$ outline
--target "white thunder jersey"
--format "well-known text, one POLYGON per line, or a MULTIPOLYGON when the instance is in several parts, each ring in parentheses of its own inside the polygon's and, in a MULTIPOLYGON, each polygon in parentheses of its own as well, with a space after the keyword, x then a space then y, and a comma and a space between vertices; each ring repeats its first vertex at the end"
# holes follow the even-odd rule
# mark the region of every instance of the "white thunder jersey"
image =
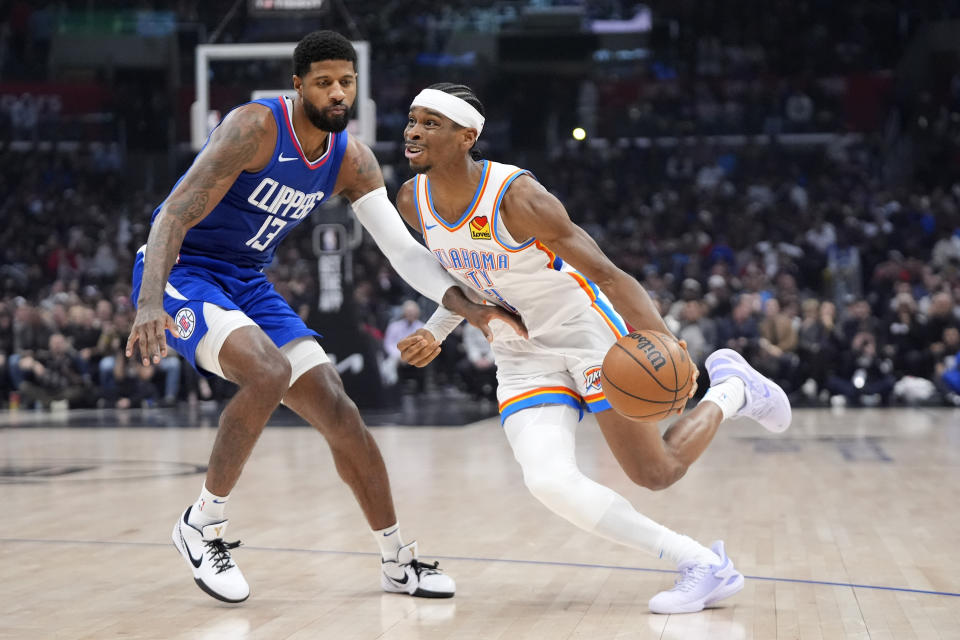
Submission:
MULTIPOLYGON (((460 281, 492 302, 519 313, 527 327, 531 338, 542 335, 592 307, 619 336, 625 332, 622 322, 594 283, 571 267, 534 237, 520 243, 510 235, 500 217, 500 206, 506 191, 515 179, 530 172, 514 166, 484 160, 480 183, 469 207, 453 225, 444 221, 434 210, 428 177, 421 173, 415 180, 416 206, 425 241, 446 269, 460 281)), ((517 339, 515 332, 499 321, 491 326, 497 340, 517 339)))

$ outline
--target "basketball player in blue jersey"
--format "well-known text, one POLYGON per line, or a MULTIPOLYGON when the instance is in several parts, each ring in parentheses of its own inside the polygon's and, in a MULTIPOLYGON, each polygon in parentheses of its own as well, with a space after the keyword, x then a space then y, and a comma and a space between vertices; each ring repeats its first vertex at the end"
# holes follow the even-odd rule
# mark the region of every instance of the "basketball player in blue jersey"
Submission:
MULTIPOLYGON (((789 427, 792 410, 782 389, 753 370, 738 353, 724 348, 706 360, 712 386, 695 409, 675 421, 662 436, 656 422, 634 422, 612 411, 600 385, 599 368, 608 349, 626 330, 623 319, 636 328, 670 333, 646 292, 636 280, 612 264, 593 240, 570 219, 562 204, 524 169, 476 158, 470 153, 484 125, 483 106, 468 87, 441 83, 423 91, 412 101, 405 133, 405 155, 417 176, 400 187, 397 205, 406 222, 420 233, 443 266, 477 296, 520 314, 530 334, 526 341, 499 323, 494 327, 492 346, 497 366, 498 397, 504 430, 531 493, 551 510, 589 532, 676 563, 681 573, 674 588, 655 595, 649 605, 655 613, 694 612, 739 592, 745 582, 718 541, 708 548, 641 515, 624 497, 584 476, 575 462, 575 431, 584 409, 594 413, 603 436, 626 474, 637 484, 656 490, 671 486, 705 450, 722 421, 735 415, 749 416, 774 433, 789 427)), ((404 361, 423 367, 439 353, 440 343, 461 320, 448 305, 398 345, 404 361)))
MULTIPOLYGON (((293 56, 296 97, 259 100, 235 108, 211 134, 204 148, 154 213, 147 243, 137 254, 133 278, 137 314, 125 349, 129 358, 137 345, 144 364, 164 358, 168 342, 199 371, 234 381, 239 388, 222 413, 202 492, 196 502, 186 509, 173 528, 173 542, 192 571, 197 585, 211 596, 227 602, 241 602, 249 596, 249 587, 230 554, 238 543, 225 543, 225 504, 267 420, 281 401, 321 432, 331 448, 338 473, 354 492, 382 551, 381 583, 383 590, 427 597, 452 597, 455 583, 435 566, 418 562, 416 542, 402 542, 382 456, 316 337, 267 280, 263 272, 285 235, 323 201, 337 193, 349 199, 357 216, 400 274, 423 294, 439 302, 456 283, 408 232, 386 195, 381 172, 371 149, 346 134, 350 108, 356 97, 356 53, 348 40, 330 31, 309 33, 297 46, 293 56)), ((446 296, 455 309, 489 334, 488 321, 497 318, 524 330, 511 314, 446 296)))

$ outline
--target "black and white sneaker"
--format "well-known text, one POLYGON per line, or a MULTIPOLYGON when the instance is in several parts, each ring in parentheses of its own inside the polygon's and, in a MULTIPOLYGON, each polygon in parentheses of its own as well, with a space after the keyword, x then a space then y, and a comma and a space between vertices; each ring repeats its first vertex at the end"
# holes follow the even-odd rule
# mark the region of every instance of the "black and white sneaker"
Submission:
POLYGON ((413 596, 431 598, 449 598, 455 595, 455 583, 453 579, 438 569, 438 562, 426 564, 419 561, 417 557, 417 544, 415 540, 399 549, 397 560, 382 561, 381 584, 385 591, 395 593, 405 593, 413 596))
POLYGON ((249 597, 250 589, 240 570, 232 561, 230 550, 240 546, 240 542, 224 542, 223 538, 229 521, 216 522, 199 529, 187 523, 192 504, 174 526, 172 534, 173 543, 192 570, 195 582, 204 592, 221 601, 232 603, 242 602, 249 597))

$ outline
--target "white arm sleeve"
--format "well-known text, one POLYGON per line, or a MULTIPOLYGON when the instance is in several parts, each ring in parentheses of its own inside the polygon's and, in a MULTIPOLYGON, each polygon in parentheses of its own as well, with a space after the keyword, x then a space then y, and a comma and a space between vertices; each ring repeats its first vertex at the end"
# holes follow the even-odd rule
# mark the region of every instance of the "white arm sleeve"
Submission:
POLYGON ((423 328, 428 330, 435 338, 439 342, 443 342, 450 333, 461 323, 464 318, 441 305, 440 305, 425 324, 423 328))
POLYGON ((371 235, 381 250, 401 277, 420 293, 440 304, 447 289, 457 284, 431 252, 425 247, 417 242, 409 232, 397 210, 388 198, 385 187, 381 187, 364 195, 351 204, 358 220, 371 235))

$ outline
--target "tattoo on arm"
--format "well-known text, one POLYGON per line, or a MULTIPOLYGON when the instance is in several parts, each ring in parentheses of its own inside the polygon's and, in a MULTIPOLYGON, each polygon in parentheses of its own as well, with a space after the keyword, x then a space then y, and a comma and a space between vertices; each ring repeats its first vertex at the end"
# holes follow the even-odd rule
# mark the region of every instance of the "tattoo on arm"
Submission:
POLYGON ((163 291, 171 268, 175 262, 186 232, 208 214, 232 185, 236 178, 255 158, 267 131, 259 109, 236 113, 234 120, 219 127, 206 147, 163 206, 149 233, 145 258, 143 279, 138 304, 161 304, 163 291))
POLYGON ((355 144, 356 152, 352 156, 349 167, 348 179, 341 193, 350 200, 354 201, 367 193, 384 185, 380 166, 372 150, 364 144, 355 144))
POLYGON ((219 128, 212 143, 188 172, 183 181, 164 206, 164 212, 173 216, 188 228, 203 218, 216 203, 210 205, 211 191, 219 186, 217 203, 229 187, 224 188, 223 181, 229 178, 231 185, 239 173, 254 159, 266 130, 261 121, 253 114, 242 114, 243 118, 232 126, 219 128))
POLYGON ((354 164, 355 172, 358 178, 365 177, 374 172, 379 172, 379 165, 372 151, 367 147, 363 147, 361 153, 354 158, 354 164))

